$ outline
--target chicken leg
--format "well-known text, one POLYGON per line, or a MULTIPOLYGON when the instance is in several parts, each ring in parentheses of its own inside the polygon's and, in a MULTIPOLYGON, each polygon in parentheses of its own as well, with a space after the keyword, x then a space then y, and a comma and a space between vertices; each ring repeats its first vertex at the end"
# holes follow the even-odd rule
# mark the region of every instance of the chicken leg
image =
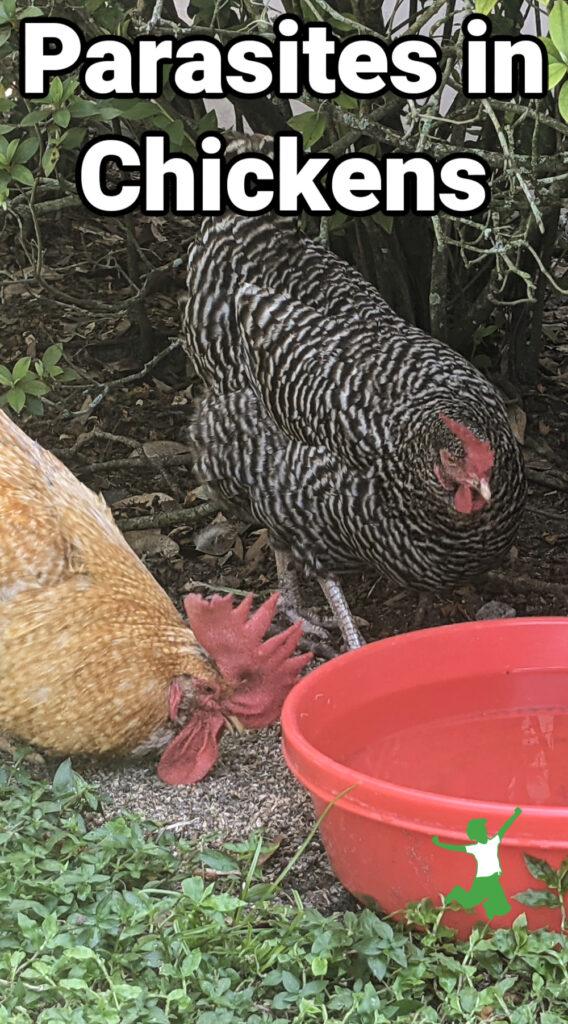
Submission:
POLYGON ((301 621, 306 631, 325 640, 329 640, 328 628, 335 626, 339 628, 347 649, 355 649, 364 645, 364 641, 355 623, 341 586, 335 577, 318 577, 318 581, 334 616, 331 620, 321 620, 311 614, 301 611, 302 603, 300 581, 290 552, 281 548, 275 548, 275 557, 279 586, 281 593, 281 605, 290 621, 301 621))
POLYGON ((318 581, 329 604, 342 635, 347 648, 351 650, 364 646, 365 642, 354 620, 341 586, 334 577, 318 577, 318 581))
POLYGON ((278 583, 281 595, 280 604, 288 619, 292 622, 301 622, 306 633, 310 633, 325 641, 330 641, 328 627, 335 625, 335 620, 324 622, 311 614, 302 610, 302 598, 299 577, 290 552, 284 549, 276 548, 275 555, 278 583))

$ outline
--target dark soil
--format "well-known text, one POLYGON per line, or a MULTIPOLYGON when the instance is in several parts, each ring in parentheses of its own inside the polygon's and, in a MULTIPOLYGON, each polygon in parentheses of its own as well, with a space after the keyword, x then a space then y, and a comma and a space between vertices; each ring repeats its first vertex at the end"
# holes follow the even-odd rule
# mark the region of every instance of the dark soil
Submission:
MULTIPOLYGON (((159 527, 161 514, 199 508, 202 502, 185 448, 186 429, 196 389, 190 367, 178 348, 145 373, 143 366, 173 341, 180 330, 179 302, 184 298, 184 257, 193 222, 133 217, 128 238, 123 222, 96 217, 79 208, 42 224, 45 252, 41 268, 31 238, 9 221, 0 242, 0 270, 3 299, 0 309, 0 362, 12 366, 18 355, 39 355, 53 342, 64 342, 65 358, 80 376, 75 383, 53 389, 43 418, 21 418, 23 428, 56 454, 87 484, 105 496, 130 541, 178 606, 187 589, 265 593, 275 589, 275 570, 265 532, 211 511, 201 522, 159 527), (129 529, 129 523, 143 516, 151 517, 150 530, 129 529), (134 301, 135 281, 146 281, 143 307, 134 301), (138 378, 121 386, 120 379, 134 374, 138 378)), ((503 580, 486 580, 435 596, 420 606, 416 597, 371 574, 346 582, 347 597, 367 639, 376 639, 414 628, 472 619, 492 600, 521 615, 568 614, 568 355, 568 303, 551 296, 547 309, 541 382, 535 390, 510 400, 511 414, 524 447, 530 480, 529 507, 509 565, 501 568, 503 580)), ((85 766, 83 773, 99 783, 110 799, 109 814, 128 807, 184 834, 239 839, 258 828, 281 843, 274 870, 278 870, 306 836, 314 821, 309 803, 287 771, 280 753, 277 728, 261 733, 223 739, 221 760, 209 778, 191 789, 170 789, 158 781, 151 766, 85 766)), ((333 879, 316 841, 297 866, 290 880, 308 899, 322 907, 345 905, 348 898, 333 879)), ((318 591, 312 588, 307 601, 322 604, 318 591)))

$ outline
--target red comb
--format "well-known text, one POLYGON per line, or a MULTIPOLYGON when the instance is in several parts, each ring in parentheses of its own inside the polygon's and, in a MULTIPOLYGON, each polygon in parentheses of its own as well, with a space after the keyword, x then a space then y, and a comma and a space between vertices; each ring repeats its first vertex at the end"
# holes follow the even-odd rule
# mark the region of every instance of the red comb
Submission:
POLYGON ((480 478, 488 473, 494 465, 494 453, 489 443, 481 440, 467 427, 444 414, 440 414, 441 420, 447 427, 462 443, 465 449, 468 465, 480 478))
MULTIPOLYGON (((262 640, 272 622, 279 596, 276 592, 251 615, 253 599, 251 594, 235 607, 231 596, 205 599, 198 595, 190 595, 183 601, 189 624, 197 640, 214 660, 225 685, 217 696, 210 693, 196 694, 197 708, 186 725, 170 743, 162 756, 158 768, 159 778, 170 784, 190 784, 203 778, 215 764, 218 754, 218 742, 228 717, 235 717, 245 728, 259 728, 276 722, 287 693, 298 679, 301 671, 311 659, 311 654, 293 655, 302 632, 301 622, 266 640, 262 640)), ((173 719, 179 708, 181 691, 175 681, 170 689, 170 714, 173 719)))
MULTIPOLYGON (((230 704, 238 703, 243 713, 259 719, 250 723, 250 727, 257 727, 275 721, 285 694, 297 680, 301 671, 311 659, 311 655, 292 656, 302 632, 301 624, 296 624, 274 637, 263 639, 274 618, 279 595, 275 592, 251 615, 253 596, 249 595, 235 607, 231 595, 225 597, 213 596, 209 601, 198 595, 190 595, 183 601, 190 627, 198 641, 213 659, 226 683, 238 689, 238 698, 234 689, 230 704)), ((231 712, 241 717, 236 709, 231 712)), ((249 726, 248 721, 243 720, 243 724, 249 726)))

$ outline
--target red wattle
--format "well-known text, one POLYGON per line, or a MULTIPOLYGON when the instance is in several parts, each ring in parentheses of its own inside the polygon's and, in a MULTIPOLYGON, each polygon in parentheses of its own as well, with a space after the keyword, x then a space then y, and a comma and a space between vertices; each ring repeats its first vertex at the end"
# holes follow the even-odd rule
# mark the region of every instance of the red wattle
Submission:
POLYGON ((192 716, 185 727, 172 739, 162 755, 157 768, 157 773, 161 780, 171 785, 188 785, 203 779, 215 764, 218 756, 218 742, 225 725, 225 721, 221 713, 207 710, 197 710, 192 716))
POLYGON ((457 489, 454 496, 454 507, 459 513, 466 514, 470 514, 474 509, 472 490, 468 485, 462 484, 457 489))

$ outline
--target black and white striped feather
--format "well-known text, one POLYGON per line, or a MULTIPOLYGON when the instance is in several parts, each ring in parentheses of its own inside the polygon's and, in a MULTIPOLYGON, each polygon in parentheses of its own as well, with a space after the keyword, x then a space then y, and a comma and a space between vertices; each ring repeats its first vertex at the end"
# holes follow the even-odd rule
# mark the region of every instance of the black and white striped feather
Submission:
POLYGON ((244 515, 269 527, 274 544, 291 550, 299 566, 322 575, 371 566, 412 587, 431 590, 477 574, 505 555, 515 537, 526 494, 521 457, 502 402, 492 385, 459 354, 399 318, 358 271, 326 249, 302 236, 292 221, 271 216, 249 218, 231 213, 203 221, 200 235, 190 249, 187 280, 188 297, 184 321, 187 351, 203 382, 205 391, 191 424, 199 476, 224 501, 244 515), (442 424, 440 412, 464 424, 495 450, 490 506, 472 515, 460 515, 433 473, 442 446, 463 455, 458 439, 442 424))

